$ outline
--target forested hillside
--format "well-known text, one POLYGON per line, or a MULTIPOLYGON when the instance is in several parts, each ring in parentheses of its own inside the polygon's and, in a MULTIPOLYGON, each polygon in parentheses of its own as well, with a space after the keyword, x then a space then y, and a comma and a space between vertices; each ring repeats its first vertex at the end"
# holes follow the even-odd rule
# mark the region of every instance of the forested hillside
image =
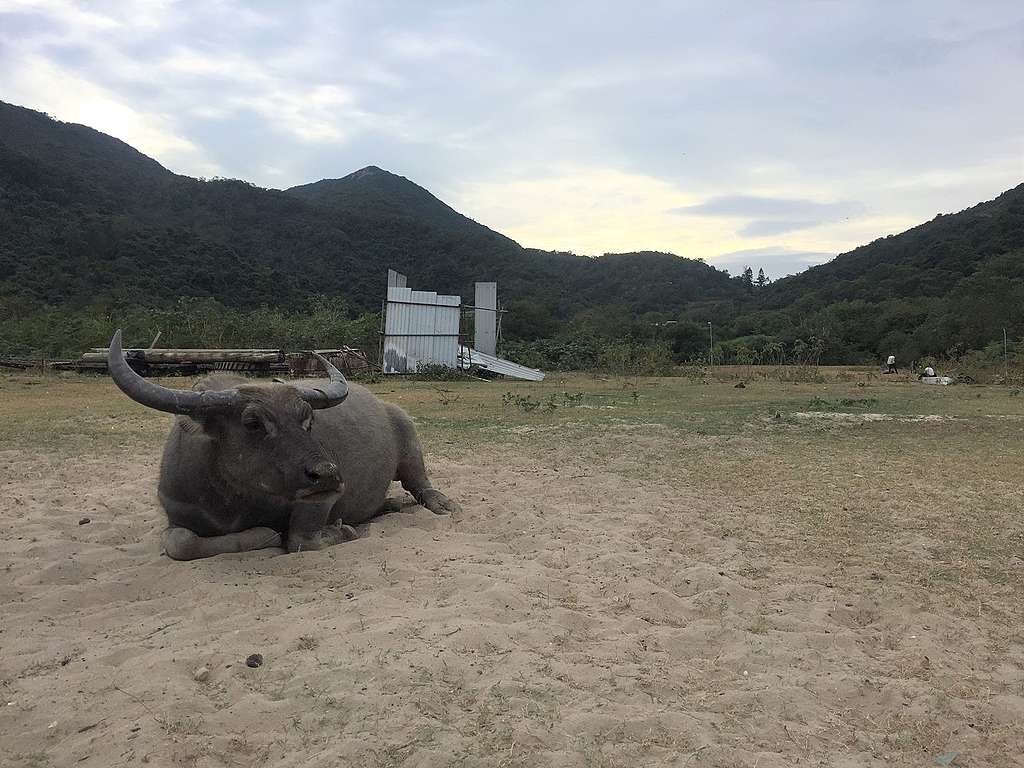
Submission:
POLYGON ((826 264, 815 267, 776 284, 767 296, 767 304, 773 308, 788 306, 819 306, 842 300, 884 301, 893 297, 932 297, 947 294, 951 287, 970 275, 989 258, 1024 247, 1024 183, 991 201, 981 203, 955 215, 938 215, 931 221, 896 235, 885 237, 858 248, 826 264))
POLYGON ((1024 306, 1024 185, 957 215, 942 216, 902 234, 876 241, 804 273, 760 288, 747 276, 733 277, 706 264, 665 253, 610 254, 596 258, 526 248, 459 213, 411 181, 376 167, 283 191, 259 188, 239 180, 202 180, 176 175, 122 142, 86 127, 58 122, 41 113, 0 102, 0 354, 65 353, 104 343, 111 327, 130 321, 144 335, 159 326, 165 343, 341 343, 345 319, 358 329, 360 343, 370 344, 388 267, 407 273, 413 286, 471 296, 474 280, 496 280, 508 311, 502 327, 510 349, 548 366, 589 364, 608 340, 626 340, 635 346, 661 345, 679 361, 706 353, 707 322, 714 323, 719 359, 792 358, 807 353, 832 362, 863 362, 893 351, 904 359, 987 345, 1007 329, 1011 338, 1024 335, 1019 307, 1024 306), (324 338, 298 319, 306 311, 322 319, 324 338))
POLYGON ((896 353, 905 362, 923 355, 939 355, 981 348, 1001 338, 1004 327, 1010 340, 1024 338, 1024 184, 993 199, 953 215, 943 215, 901 234, 882 238, 796 276, 780 280, 761 293, 757 306, 738 309, 728 335, 766 334, 783 339, 819 338, 825 359, 850 363, 896 353))
MULTIPOLYGON (((46 307, 81 313, 101 311, 113 321, 130 307, 165 308, 183 297, 204 298, 235 309, 268 305, 295 310, 315 296, 341 297, 354 312, 379 310, 387 267, 406 272, 412 285, 470 296, 475 280, 498 280, 503 301, 542 305, 545 317, 562 322, 581 309, 644 294, 644 286, 668 276, 687 289, 664 297, 668 313, 679 313, 693 294, 727 297, 739 291, 727 275, 699 262, 666 255, 639 258, 634 267, 623 271, 612 257, 599 259, 530 250, 464 217, 410 181, 376 168, 287 192, 263 189, 239 180, 201 180, 175 175, 120 141, 84 127, 59 122, 32 110, 0 103, 0 299, 5 319, 22 319, 46 307)), ((32 329, 12 339, 10 326, 0 345, 59 350, 59 338, 34 339, 32 329)), ((69 348, 80 341, 75 334, 62 334, 69 348)))

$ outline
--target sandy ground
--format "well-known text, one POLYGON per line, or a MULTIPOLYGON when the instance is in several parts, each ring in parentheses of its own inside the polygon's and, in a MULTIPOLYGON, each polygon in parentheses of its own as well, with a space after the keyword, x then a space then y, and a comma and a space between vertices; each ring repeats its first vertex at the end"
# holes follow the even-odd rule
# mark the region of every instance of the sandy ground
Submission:
MULTIPOLYGON (((59 447, 0 449, 0 652, 0 766, 749 766, 753 767, 931 765, 935 757, 956 751, 953 766, 1024 766, 1024 647, 1021 635, 1021 560, 998 563, 1004 577, 988 580, 963 572, 947 557, 941 591, 928 573, 947 532, 923 522, 884 534, 866 523, 860 543, 829 541, 833 534, 803 523, 791 488, 761 494, 666 474, 666 458, 699 463, 722 455, 753 464, 767 459, 759 436, 681 435, 655 423, 618 425, 538 445, 529 424, 511 430, 507 443, 466 452, 450 445, 426 447, 434 482, 464 505, 464 514, 443 519, 415 506, 362 527, 363 539, 326 551, 285 556, 266 551, 177 564, 159 553, 160 513, 154 497, 159 440, 67 452, 59 447), (262 667, 245 666, 253 653, 263 654, 262 667)), ((876 509, 884 499, 826 487, 822 508, 842 515, 848 504, 876 509)), ((965 478, 958 492, 976 492, 965 478)))

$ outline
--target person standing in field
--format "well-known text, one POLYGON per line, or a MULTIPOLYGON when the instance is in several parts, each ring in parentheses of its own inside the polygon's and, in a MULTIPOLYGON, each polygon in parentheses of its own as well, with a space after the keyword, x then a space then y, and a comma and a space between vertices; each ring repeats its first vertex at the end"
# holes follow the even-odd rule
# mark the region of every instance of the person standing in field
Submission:
POLYGON ((887 367, 886 373, 899 373, 895 363, 895 355, 890 354, 887 359, 886 363, 887 367))

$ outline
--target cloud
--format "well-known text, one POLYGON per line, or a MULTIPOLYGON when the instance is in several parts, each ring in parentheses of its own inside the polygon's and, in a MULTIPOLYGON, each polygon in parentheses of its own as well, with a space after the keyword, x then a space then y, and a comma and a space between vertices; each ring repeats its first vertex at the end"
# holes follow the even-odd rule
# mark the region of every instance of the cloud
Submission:
POLYGON ((702 215, 740 217, 773 217, 812 216, 825 220, 854 215, 864 210, 864 206, 857 202, 845 202, 823 203, 802 199, 769 197, 752 195, 726 195, 712 198, 700 204, 673 209, 672 212, 687 215, 702 215))
POLYGON ((0 0, 0 12, 7 13, 31 13, 40 14, 67 26, 93 30, 116 28, 122 24, 117 19, 110 15, 85 9, 70 0, 0 0))
POLYGON ((799 273, 811 266, 824 263, 834 258, 836 254, 827 252, 794 250, 783 246, 770 246, 761 248, 747 249, 723 254, 710 259, 709 263, 720 269, 727 269, 733 274, 738 274, 749 265, 756 274, 759 269, 764 269, 766 276, 773 280, 787 275, 799 273))
POLYGON ((166 115, 136 110, 112 93, 38 56, 31 56, 24 69, 19 69, 8 85, 8 93, 17 100, 21 97, 32 106, 64 121, 83 124, 122 140, 144 153, 174 167, 187 167, 194 175, 211 176, 221 174, 221 168, 209 159, 201 148, 181 135, 173 119, 166 115))
POLYGON ((754 237, 775 235, 816 227, 823 223, 822 221, 796 221, 782 220, 778 221, 768 220, 758 220, 748 223, 739 229, 739 234, 746 237, 754 237))
POLYGON ((438 37, 410 32, 401 32, 387 42, 388 49, 400 57, 411 59, 431 59, 442 56, 468 55, 475 56, 481 56, 486 55, 486 49, 474 42, 456 37, 438 37))
POLYGON ((722 222, 708 221, 695 226, 681 227, 677 218, 664 214, 665 207, 687 200, 687 196, 672 184, 650 176, 564 165, 541 178, 513 179, 462 184, 453 191, 460 209, 473 218, 486 224, 501 222, 500 230, 523 244, 590 255, 645 250, 664 250, 692 257, 712 255, 722 241, 739 245, 740 241, 730 235, 729 227, 722 222))
POLYGON ((353 130, 359 119, 353 107, 355 99, 351 90, 335 82, 326 81, 295 84, 275 72, 267 63, 255 58, 237 53, 203 52, 181 46, 157 63, 157 67, 192 88, 206 89, 215 84, 219 95, 216 105, 201 104, 193 110, 194 114, 209 119, 223 119, 241 112, 254 113, 269 125, 302 141, 315 142, 334 142, 344 140, 353 130))
POLYGON ((770 236, 819 226, 827 223, 859 217, 866 213, 866 206, 856 201, 846 201, 823 203, 814 200, 747 195, 729 195, 714 197, 699 204, 672 209, 668 212, 686 216, 703 216, 720 217, 747 221, 737 230, 740 235, 746 237, 770 236))

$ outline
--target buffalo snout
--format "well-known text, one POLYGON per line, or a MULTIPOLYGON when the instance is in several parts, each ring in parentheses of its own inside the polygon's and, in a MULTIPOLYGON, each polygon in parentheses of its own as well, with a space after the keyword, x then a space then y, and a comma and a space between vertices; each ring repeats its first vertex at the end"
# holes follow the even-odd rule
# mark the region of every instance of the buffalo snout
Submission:
POLYGON ((329 490, 337 488, 341 482, 338 466, 333 462, 324 460, 309 464, 305 467, 305 475, 311 487, 320 490, 329 490))

